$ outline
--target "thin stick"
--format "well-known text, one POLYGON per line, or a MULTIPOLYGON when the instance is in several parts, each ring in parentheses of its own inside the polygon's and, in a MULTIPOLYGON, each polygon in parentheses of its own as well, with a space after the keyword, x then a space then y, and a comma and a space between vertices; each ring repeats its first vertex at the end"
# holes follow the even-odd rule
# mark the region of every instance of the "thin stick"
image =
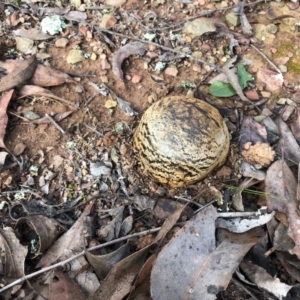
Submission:
POLYGON ((281 70, 268 58, 265 54, 252 44, 250 44, 251 47, 266 60, 273 69, 280 74, 282 74, 281 70))
POLYGON ((58 125, 58 124, 53 118, 46 113, 45 115, 54 126, 63 134, 67 133, 58 125))

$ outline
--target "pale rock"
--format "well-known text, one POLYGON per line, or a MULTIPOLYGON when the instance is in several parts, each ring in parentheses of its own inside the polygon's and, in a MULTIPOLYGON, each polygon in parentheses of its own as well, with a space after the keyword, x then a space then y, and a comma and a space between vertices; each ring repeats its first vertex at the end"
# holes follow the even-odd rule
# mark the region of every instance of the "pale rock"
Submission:
POLYGON ((176 77, 178 73, 178 69, 175 67, 170 67, 166 68, 164 72, 165 72, 166 75, 172 76, 176 77))
POLYGON ((103 15, 101 22, 99 26, 101 28, 109 28, 113 26, 117 23, 117 21, 115 17, 109 14, 104 14, 106 15, 103 15))
POLYGON ((81 0, 72 0, 70 1, 71 5, 75 5, 73 6, 77 8, 81 6, 81 0))
POLYGON ((234 26, 238 26, 240 24, 240 20, 239 16, 238 16, 233 12, 232 11, 230 12, 227 14, 226 14, 225 18, 228 23, 234 26))
POLYGON ((271 92, 265 91, 261 91, 261 96, 264 98, 270 98, 271 96, 271 92))
POLYGON ((23 53, 27 53, 27 52, 31 51, 34 45, 34 41, 30 39, 26 38, 19 37, 15 37, 16 43, 16 49, 19 51, 23 53))
POLYGON ((67 56, 67 62, 70 64, 74 64, 85 60, 85 58, 83 54, 83 51, 81 50, 74 49, 70 51, 67 56))
POLYGON ((106 70, 111 68, 111 66, 106 59, 102 59, 101 62, 101 66, 102 70, 106 70))
POLYGON ((94 53, 92 53, 90 57, 91 60, 94 61, 97 59, 97 55, 94 53))
POLYGON ((55 45, 56 47, 61 48, 65 48, 69 42, 70 41, 66 38, 61 38, 57 40, 56 39, 55 45))

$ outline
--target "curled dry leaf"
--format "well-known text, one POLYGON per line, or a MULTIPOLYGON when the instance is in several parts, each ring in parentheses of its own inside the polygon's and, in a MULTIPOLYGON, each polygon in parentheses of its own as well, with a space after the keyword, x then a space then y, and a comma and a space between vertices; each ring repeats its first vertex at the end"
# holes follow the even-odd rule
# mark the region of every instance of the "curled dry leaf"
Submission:
POLYGON ((265 143, 261 143, 259 142, 254 145, 252 145, 250 141, 244 145, 244 149, 241 154, 242 154, 243 158, 249 163, 254 165, 257 164, 262 165, 260 166, 266 167, 270 165, 274 160, 275 156, 275 152, 269 144, 265 143))
POLYGON ((107 275, 114 265, 122 259, 126 257, 128 255, 129 251, 129 244, 127 243, 122 246, 116 250, 105 255, 95 255, 89 252, 86 252, 86 258, 93 268, 99 280, 104 280, 107 275))
MULTIPOLYGON (((17 61, 13 64, 11 64, 11 66, 15 65, 14 66, 13 70, 7 75, 1 78, 0 83, 0 92, 2 92, 15 87, 21 84, 25 84, 33 75, 36 69, 37 65, 37 61, 35 56, 31 56, 31 57, 23 61, 17 61)), ((9 70, 4 67, 2 68, 4 68, 8 71, 9 70)))
POLYGON ((34 74, 30 81, 32 85, 43 86, 41 87, 50 86, 55 86, 60 85, 64 83, 76 83, 76 81, 71 77, 67 74, 59 70, 58 70, 39 64, 36 69, 34 74))
POLYGON ((267 207, 270 212, 275 210, 286 214, 288 221, 289 225, 288 234, 295 242, 295 247, 289 252, 292 254, 296 254, 300 260, 300 238, 299 234, 300 230, 300 219, 298 214, 299 202, 297 199, 297 183, 295 178, 291 170, 286 163, 282 160, 278 160, 269 167, 265 181, 265 187, 267 207))
POLYGON ((217 227, 226 229, 232 232, 240 233, 245 232, 253 228, 267 224, 273 217, 275 214, 275 212, 273 212, 269 214, 265 213, 259 213, 256 215, 251 217, 239 218, 241 217, 226 219, 222 218, 218 218, 216 222, 217 227))
POLYGON ((112 62, 112 69, 114 74, 119 80, 124 81, 122 66, 123 61, 131 55, 143 55, 147 48, 147 45, 143 43, 139 42, 133 42, 128 44, 127 44, 114 53, 113 59, 112 62))
POLYGON ((35 253, 30 252, 30 258, 34 258, 43 253, 55 240, 59 234, 61 230, 58 230, 57 223, 51 219, 45 216, 41 215, 26 217, 19 219, 16 225, 18 229, 20 234, 22 233, 22 236, 26 240, 30 240, 30 236, 25 237, 27 233, 33 231, 39 241, 37 248, 35 253), (27 232, 21 232, 25 224, 25 228, 29 229, 27 232))

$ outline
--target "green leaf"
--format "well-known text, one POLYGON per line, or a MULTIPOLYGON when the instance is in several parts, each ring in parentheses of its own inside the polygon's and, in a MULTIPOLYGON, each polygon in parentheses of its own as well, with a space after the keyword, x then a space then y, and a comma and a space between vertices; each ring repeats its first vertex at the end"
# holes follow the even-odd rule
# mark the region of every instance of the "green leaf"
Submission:
POLYGON ((236 92, 230 83, 224 83, 219 81, 215 81, 210 87, 209 89, 209 93, 217 97, 228 97, 232 96, 236 94, 236 92))
POLYGON ((243 64, 242 63, 238 63, 237 66, 237 74, 239 81, 239 83, 243 90, 246 86, 247 87, 248 82, 253 80, 253 78, 251 74, 247 72, 243 64))

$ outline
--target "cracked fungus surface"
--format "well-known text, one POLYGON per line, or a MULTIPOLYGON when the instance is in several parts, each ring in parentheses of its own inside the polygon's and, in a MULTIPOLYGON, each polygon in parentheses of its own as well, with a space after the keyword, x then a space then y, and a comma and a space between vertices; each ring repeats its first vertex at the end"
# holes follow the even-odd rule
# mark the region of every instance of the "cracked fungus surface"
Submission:
POLYGON ((179 187, 194 183, 205 177, 215 168, 221 165, 225 162, 229 149, 229 135, 227 127, 223 119, 218 110, 207 103, 198 99, 181 96, 165 97, 156 102, 148 108, 142 117, 134 135, 134 147, 138 152, 139 158, 148 174, 164 184, 168 184, 172 187, 179 187))

